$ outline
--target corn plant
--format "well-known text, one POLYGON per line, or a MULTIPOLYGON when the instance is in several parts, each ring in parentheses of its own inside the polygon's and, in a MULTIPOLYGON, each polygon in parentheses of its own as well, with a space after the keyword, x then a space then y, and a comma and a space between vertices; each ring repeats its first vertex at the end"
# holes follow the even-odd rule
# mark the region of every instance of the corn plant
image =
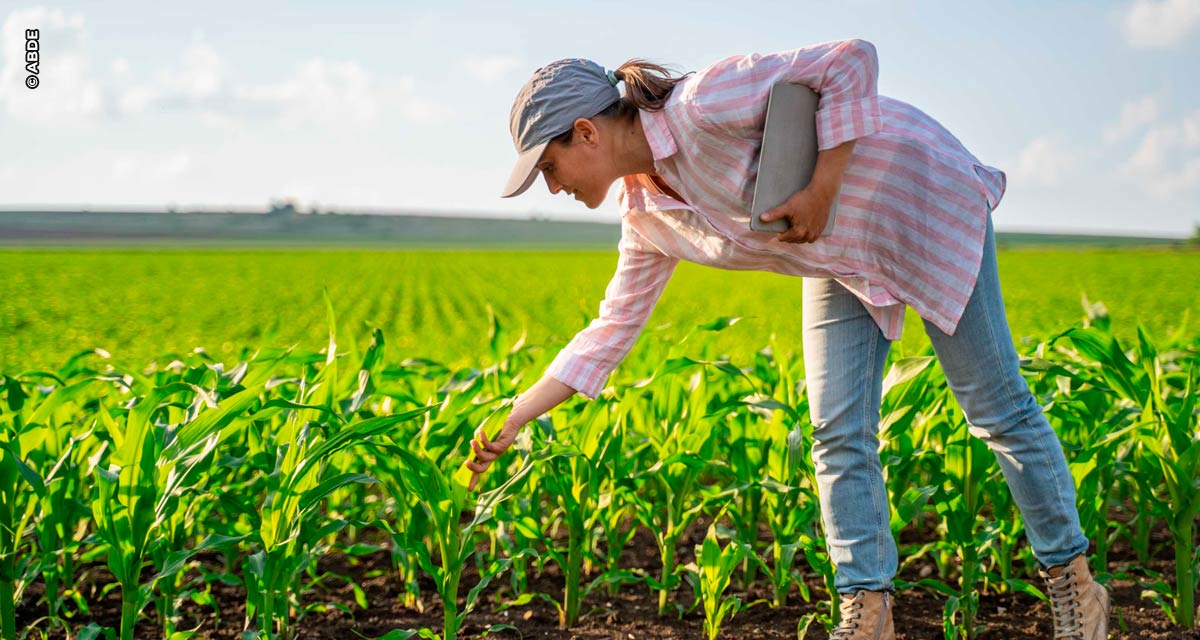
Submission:
POLYGON ((324 499, 336 489, 352 484, 366 484, 376 482, 372 477, 359 473, 325 473, 325 460, 353 446, 383 446, 371 440, 430 410, 423 407, 396 415, 376 417, 347 425, 326 439, 319 438, 313 430, 300 428, 279 461, 279 483, 270 493, 255 523, 257 528, 249 540, 259 549, 247 558, 245 566, 248 598, 248 614, 257 617, 258 631, 253 637, 279 638, 285 640, 294 637, 295 627, 290 615, 297 589, 296 580, 302 570, 315 560, 318 542, 325 536, 346 526, 346 520, 323 521, 319 509, 324 499))
MULTIPOLYGON (((745 405, 745 399, 733 399, 715 398, 716 403, 730 402, 735 404, 734 410, 727 412, 727 420, 719 426, 726 433, 720 436, 727 444, 728 473, 719 479, 726 486, 735 487, 737 492, 733 505, 726 510, 738 540, 749 545, 756 552, 750 557, 745 557, 739 575, 742 587, 747 588, 755 581, 759 565, 755 560, 758 552, 764 545, 759 541, 760 526, 763 519, 765 498, 761 480, 766 474, 771 445, 771 432, 776 430, 769 420, 762 420, 752 411, 737 411, 745 405)), ((730 384, 722 393, 737 392, 730 384)))
MULTIPOLYGON (((417 557, 421 567, 434 579, 443 605, 443 627, 440 640, 455 640, 466 617, 475 607, 480 593, 497 576, 507 569, 509 559, 493 559, 482 569, 480 582, 468 592, 464 607, 459 611, 457 600, 463 572, 475 549, 475 533, 483 525, 493 520, 495 507, 517 490, 535 465, 560 455, 558 450, 545 449, 529 456, 521 467, 498 487, 477 496, 467 489, 472 471, 461 464, 461 458, 450 458, 452 471, 443 469, 423 447, 410 445, 408 447, 389 445, 385 451, 399 464, 397 468, 380 472, 390 474, 385 485, 398 504, 407 504, 405 493, 419 497, 418 508, 409 520, 409 526, 429 533, 432 550, 423 542, 407 549, 417 557), (473 508, 474 515, 466 526, 460 523, 463 512, 473 508)), ((484 432, 494 434, 511 411, 511 401, 503 403, 484 420, 484 432)), ((386 636, 389 640, 419 635, 424 638, 440 638, 429 629, 393 632, 386 636)), ((393 539, 399 544, 412 544, 413 538, 392 530, 393 539)), ((509 625, 495 625, 491 629, 511 628, 509 625)))
MULTIPOLYGON (((1107 391, 1090 384, 1090 380, 1059 364, 1034 357, 1022 365, 1027 369, 1041 373, 1047 380, 1048 389, 1042 396, 1046 417, 1057 425, 1077 489, 1077 504, 1082 531, 1097 544, 1092 559, 1094 572, 1099 575, 1107 572, 1109 546, 1113 535, 1107 511, 1118 491, 1131 473, 1131 458, 1134 448, 1133 434, 1138 430, 1138 408, 1114 406, 1107 391)), ((1012 556, 1001 553, 1002 558, 1012 556)))
MULTIPOLYGON (((902 528, 922 518, 926 505, 936 490, 929 478, 927 468, 932 464, 941 465, 941 458, 928 446, 930 433, 939 422, 930 418, 946 410, 947 394, 938 369, 932 366, 935 360, 929 354, 896 359, 891 365, 882 383, 881 396, 880 438, 884 441, 882 468, 886 484, 897 489, 890 503, 889 527, 894 538, 898 538, 902 528)), ((919 550, 907 555, 909 562, 923 552, 919 550)))
MULTIPOLYGON (((726 597, 725 592, 729 585, 734 572, 745 558, 757 559, 754 550, 747 544, 732 540, 722 547, 718 539, 716 519, 709 527, 703 543, 697 546, 697 561, 686 566, 687 573, 704 611, 704 630, 708 640, 714 640, 720 635, 721 625, 743 608, 743 603, 739 596, 726 597)), ((725 513, 723 509, 717 520, 725 513)))
POLYGON ((993 541, 990 531, 980 526, 985 484, 995 467, 990 450, 983 441, 968 434, 964 425, 956 425, 945 442, 945 479, 934 498, 935 506, 945 525, 945 543, 954 547, 961 564, 961 576, 956 590, 939 581, 928 579, 921 580, 916 584, 931 586, 949 596, 944 609, 944 616, 946 640, 952 640, 956 635, 966 640, 974 639, 983 628, 975 623, 979 608, 979 595, 978 586, 983 573, 982 554, 993 541))
POLYGON ((1068 337, 1080 360, 1091 365, 1091 384, 1102 385, 1120 398, 1141 410, 1139 422, 1149 429, 1138 430, 1138 455, 1152 464, 1139 467, 1154 475, 1152 480, 1165 487, 1168 499, 1161 512, 1170 527, 1175 557, 1176 583, 1173 601, 1173 616, 1182 627, 1195 627, 1197 571, 1197 552, 1194 546, 1195 520, 1200 513, 1200 425, 1196 412, 1197 368, 1193 363, 1187 371, 1167 371, 1152 342, 1139 324, 1138 331, 1137 364, 1131 361, 1115 337, 1100 327, 1071 328, 1053 339, 1068 337))
MULTIPOLYGON (((19 596, 29 578, 36 570, 33 553, 21 553, 23 533, 33 516, 35 501, 30 498, 31 490, 44 494, 43 484, 22 459, 21 452, 12 433, 5 429, 0 435, 0 637, 16 638, 15 612, 19 596)), ((10 381, 8 388, 8 402, 19 406, 20 400, 15 400, 10 381)))
MULTIPOLYGON (((54 373, 31 372, 0 378, 0 637, 42 636, 116 639, 116 630, 73 622, 105 608, 71 587, 94 574, 76 574, 96 557, 120 564, 126 582, 103 586, 135 600, 120 629, 127 634, 142 608, 156 607, 159 628, 135 632, 180 640, 196 632, 180 629, 179 609, 189 599, 221 624, 217 583, 247 589, 246 640, 295 637, 309 613, 333 606, 349 613, 353 604, 310 602, 326 581, 349 578, 318 570, 320 559, 375 549, 368 536, 376 526, 390 536, 399 599, 439 627, 392 631, 385 639, 462 637, 471 613, 495 592, 501 609, 538 598, 555 603, 563 626, 586 616, 587 595, 605 586, 615 596, 624 582, 646 584, 662 612, 671 611, 673 591, 685 576, 705 613, 705 637, 716 637, 740 608, 741 586, 766 583, 773 606, 785 605, 793 583, 808 602, 807 576, 819 577, 830 596, 798 621, 800 639, 816 623, 837 624, 839 596, 821 528, 802 367, 791 349, 771 343, 738 368, 697 335, 733 326, 729 318, 702 325, 681 342, 670 331, 650 329, 641 354, 619 370, 600 401, 571 403, 538 419, 472 494, 456 470, 476 425, 531 372, 539 371, 554 353, 510 335, 493 311, 485 357, 456 369, 418 357, 383 365, 383 334, 376 329, 364 354, 349 340, 339 346, 329 298, 330 340, 323 353, 269 351, 228 370, 203 352, 164 355, 149 367, 94 366, 95 351, 81 352, 54 373), (622 553, 644 526, 653 537, 660 557, 649 572, 621 567, 622 553), (717 514, 692 563, 682 568, 675 553, 699 519, 717 514), (562 594, 529 594, 530 578, 554 562, 565 576, 562 594), (225 426, 205 430, 202 423, 220 410, 231 411, 225 426), (30 584, 45 586, 45 602, 21 601, 30 584), (193 555, 211 548, 217 568, 193 555), (243 409, 230 408, 242 391, 250 391, 243 409), (271 375, 258 370, 278 356, 271 375), (35 604, 42 618, 24 619, 35 604)), ((1093 560, 1099 581, 1112 543, 1126 535, 1138 555, 1144 596, 1182 625, 1195 609, 1196 554, 1194 524, 1198 344, 1156 344, 1141 330, 1127 350, 1112 337, 1106 316, 1092 309, 1083 327, 1061 332, 1022 360, 1022 369, 1067 451, 1084 532, 1097 544, 1093 560), (1163 576, 1146 564, 1174 551, 1178 561, 1163 576), (1109 511, 1131 501, 1131 517, 1109 517, 1109 511), (1152 535, 1165 525, 1175 530, 1167 539, 1152 535)), ((879 428, 893 537, 936 523, 938 539, 922 538, 901 548, 901 570, 926 557, 936 563, 937 574, 896 588, 926 588, 947 598, 943 614, 947 636, 970 636, 977 628, 977 594, 1001 589, 1044 597, 1026 582, 1034 563, 1015 504, 982 442, 968 438, 931 352, 889 361, 879 428)))
MULTIPOLYGON (((772 606, 781 607, 786 605, 789 588, 793 584, 797 585, 804 600, 809 601, 808 588, 795 565, 795 557, 801 550, 801 539, 804 534, 814 535, 819 525, 819 499, 811 484, 805 483, 805 467, 813 465, 809 456, 809 441, 804 438, 804 423, 800 421, 800 413, 790 406, 772 401, 759 401, 751 404, 756 407, 781 409, 783 415, 794 421, 794 427, 786 433, 784 448, 771 447, 768 454, 767 477, 757 483, 763 491, 764 517, 772 535, 771 565, 762 565, 772 588, 773 597, 772 606)), ((776 426, 783 429, 785 424, 781 421, 776 426)))
POLYGON ((638 582, 639 578, 635 572, 620 568, 620 559, 623 552, 636 535, 635 495, 631 484, 622 481, 636 473, 639 464, 637 452, 627 450, 637 440, 630 435, 631 425, 637 418, 641 399, 639 395, 630 393, 621 396, 616 403, 612 427, 608 436, 615 441, 608 448, 614 453, 608 463, 611 467, 609 475, 610 480, 600 498, 594 518, 599 527, 601 538, 605 544, 603 555, 604 570, 601 578, 607 583, 607 591, 610 596, 616 596, 621 584, 638 582), (629 521, 633 521, 633 526, 629 526, 629 521))
MULTIPOLYGON (((670 609, 670 595, 678 583, 676 549, 687 529, 709 504, 719 503, 736 495, 736 489, 706 490, 699 482, 704 471, 726 466, 715 454, 716 443, 712 435, 714 421, 720 419, 721 414, 707 414, 706 376, 703 367, 695 372, 687 388, 679 384, 680 378, 669 374, 703 364, 686 357, 666 362, 653 376, 660 380, 651 399, 653 407, 648 415, 655 416, 653 426, 648 426, 650 446, 658 461, 648 468, 621 481, 628 487, 636 519, 654 535, 660 553, 661 567, 658 579, 646 578, 647 584, 658 593, 658 614, 665 615, 670 609)), ((729 406, 721 411, 733 411, 729 406)))
MULTIPOLYGON (((803 615, 797 625, 797 635, 800 640, 805 638, 809 627, 815 621, 821 622, 828 633, 840 622, 840 595, 836 588, 836 569, 827 551, 825 535, 802 534, 797 544, 809 566, 821 576, 826 591, 830 596, 830 600, 817 603, 816 611, 803 615), (822 613, 823 608, 829 613, 822 613)), ((818 525, 822 522, 818 519, 818 525)))
POLYGON ((347 424, 340 409, 357 410, 370 390, 370 371, 384 344, 376 338, 363 358, 357 377, 338 378, 337 330, 331 301, 326 293, 327 316, 330 329, 324 365, 314 376, 301 378, 295 401, 276 403, 255 415, 256 419, 270 418, 283 409, 292 409, 272 440, 277 452, 273 469, 267 478, 266 497, 259 510, 244 509, 243 514, 253 523, 249 539, 256 551, 244 561, 247 594, 247 615, 257 621, 258 630, 252 636, 290 640, 296 632, 291 612, 298 599, 298 576, 322 553, 321 540, 349 525, 345 519, 323 517, 319 510, 325 499, 342 487, 375 483, 375 479, 367 474, 338 470, 336 455, 353 446, 387 446, 373 439, 433 409, 428 405, 397 414, 379 416, 347 424), (354 387, 358 387, 347 406, 342 400, 354 387))
POLYGON ((107 409, 98 414, 114 446, 107 467, 98 468, 96 475, 97 493, 92 508, 97 534, 107 545, 109 567, 122 590, 121 639, 132 640, 135 621, 149 600, 160 577, 177 569, 187 557, 183 549, 169 549, 162 557, 170 557, 171 561, 159 567, 160 575, 144 585, 141 581, 141 572, 152 546, 163 543, 160 533, 179 505, 181 496, 194 488, 205 462, 220 440, 225 429, 236 427, 235 421, 256 402, 279 358, 260 366, 218 404, 210 390, 188 383, 174 382, 155 388, 124 414, 113 417, 107 409), (166 429, 159 428, 154 418, 174 408, 164 403, 171 397, 181 393, 195 395, 183 421, 166 429))
MULTIPOLYGON (((544 598, 558 609, 560 627, 565 629, 575 625, 580 615, 580 603, 585 596, 604 582, 598 579, 584 586, 584 561, 590 550, 590 533, 597 524, 603 491, 612 485, 614 467, 620 456, 621 439, 612 437, 608 409, 602 403, 588 404, 581 415, 571 420, 570 425, 554 431, 550 440, 533 441, 536 448, 557 453, 540 466, 538 483, 558 506, 568 534, 566 549, 557 548, 552 537, 546 535, 539 523, 528 517, 517 520, 512 524, 526 536, 540 543, 542 557, 558 564, 565 577, 562 602, 544 598)), ((511 605, 517 606, 540 594, 525 594, 511 605)))
POLYGON ((36 536, 37 558, 31 554, 25 565, 26 572, 40 572, 44 581, 49 621, 59 621, 60 608, 66 593, 75 593, 62 585, 70 585, 75 573, 74 562, 77 546, 76 533, 89 515, 86 505, 90 488, 85 480, 107 446, 92 436, 94 430, 75 433, 80 410, 103 384, 104 377, 92 375, 67 385, 57 374, 34 372, 7 379, 7 395, 10 413, 0 416, 0 422, 10 438, 6 445, 34 493, 22 497, 33 500, 28 506, 33 508, 32 526, 36 536), (43 386, 34 396, 25 395, 19 379, 47 379, 54 382, 42 398, 43 386))

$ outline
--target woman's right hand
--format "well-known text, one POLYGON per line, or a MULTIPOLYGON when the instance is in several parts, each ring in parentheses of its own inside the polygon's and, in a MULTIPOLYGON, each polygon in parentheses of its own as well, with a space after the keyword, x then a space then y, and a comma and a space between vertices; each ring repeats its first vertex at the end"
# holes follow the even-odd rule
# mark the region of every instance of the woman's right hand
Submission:
POLYGON ((522 424, 511 420, 506 420, 500 432, 494 440, 489 440, 482 427, 476 428, 475 437, 470 442, 475 455, 474 459, 465 464, 473 472, 468 489, 473 491, 480 476, 490 467, 491 463, 501 456, 514 442, 522 424))
POLYGON ((491 440, 481 427, 477 428, 471 443, 475 458, 464 463, 466 467, 473 472, 468 488, 473 491, 480 475, 511 446, 523 425, 537 417, 549 411, 576 393, 574 389, 549 376, 544 376, 516 400, 513 407, 495 440, 491 440))

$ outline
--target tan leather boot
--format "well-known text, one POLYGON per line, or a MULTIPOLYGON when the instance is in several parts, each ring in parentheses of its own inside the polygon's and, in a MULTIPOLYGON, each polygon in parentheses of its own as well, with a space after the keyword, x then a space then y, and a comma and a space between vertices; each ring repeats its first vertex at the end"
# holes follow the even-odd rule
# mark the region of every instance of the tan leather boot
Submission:
POLYGON ((840 605, 841 622, 830 636, 830 640, 895 640, 892 616, 893 594, 887 591, 877 591, 859 590, 851 596, 843 593, 840 605))
POLYGON ((1069 563, 1044 570, 1039 567, 1039 575, 1046 580, 1054 618, 1054 639, 1093 640, 1107 640, 1108 619, 1110 610, 1110 595, 1107 588, 1093 581, 1085 556, 1081 554, 1072 559, 1069 563))

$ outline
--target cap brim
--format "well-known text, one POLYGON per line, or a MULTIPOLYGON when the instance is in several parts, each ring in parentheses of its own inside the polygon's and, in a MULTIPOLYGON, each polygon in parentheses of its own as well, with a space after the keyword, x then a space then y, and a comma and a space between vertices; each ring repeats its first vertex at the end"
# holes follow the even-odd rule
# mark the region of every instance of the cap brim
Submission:
POLYGON ((501 194, 502 198, 512 197, 521 194, 530 187, 537 175, 536 165, 549 142, 547 141, 529 149, 519 155, 517 162, 501 194))

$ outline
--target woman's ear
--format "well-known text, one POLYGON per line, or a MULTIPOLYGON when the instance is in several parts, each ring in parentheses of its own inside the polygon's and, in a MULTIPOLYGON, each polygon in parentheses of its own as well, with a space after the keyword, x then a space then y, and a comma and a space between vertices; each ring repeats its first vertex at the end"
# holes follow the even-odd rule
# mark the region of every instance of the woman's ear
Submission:
POLYGON ((596 143, 598 135, 598 129, 592 120, 585 118, 577 118, 574 123, 575 137, 580 141, 586 143, 596 143))

